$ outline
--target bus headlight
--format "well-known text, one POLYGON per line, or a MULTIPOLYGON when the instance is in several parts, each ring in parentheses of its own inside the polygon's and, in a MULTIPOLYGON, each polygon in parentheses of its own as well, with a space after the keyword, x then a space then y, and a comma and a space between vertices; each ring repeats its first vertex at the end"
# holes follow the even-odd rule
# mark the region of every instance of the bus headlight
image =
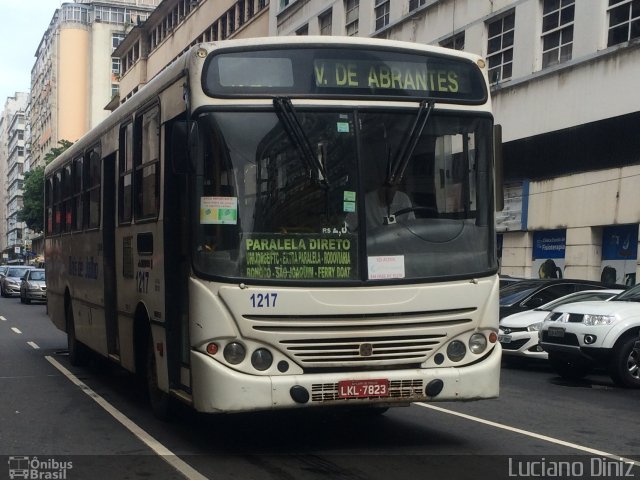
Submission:
POLYGON ((231 342, 225 346, 223 353, 225 360, 231 364, 235 365, 241 363, 244 359, 246 355, 246 351, 245 347, 241 344, 237 342, 231 342))
POLYGON ((263 348, 259 348, 252 353, 251 359, 251 363, 253 367, 260 371, 266 370, 272 365, 273 361, 273 357, 269 350, 263 348))
POLYGON ((466 352, 466 347, 464 343, 457 340, 453 340, 447 347, 447 355, 450 360, 454 362, 458 362, 465 356, 466 352))
POLYGON ((472 353, 477 354, 484 352, 487 347, 487 342, 486 338, 483 334, 479 333, 474 333, 469 340, 469 348, 472 353))

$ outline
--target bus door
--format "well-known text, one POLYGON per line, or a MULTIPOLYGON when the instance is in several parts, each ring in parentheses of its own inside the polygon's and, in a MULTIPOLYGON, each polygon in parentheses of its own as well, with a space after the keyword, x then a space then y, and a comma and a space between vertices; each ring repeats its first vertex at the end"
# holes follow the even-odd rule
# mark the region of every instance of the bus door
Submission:
POLYGON ((183 170, 187 161, 185 154, 187 143, 185 122, 177 121, 165 124, 165 137, 166 141, 164 169, 164 216, 163 223, 164 229, 165 295, 169 380, 171 386, 190 392, 190 356, 188 283, 190 271, 189 253, 189 235, 188 182, 183 170))

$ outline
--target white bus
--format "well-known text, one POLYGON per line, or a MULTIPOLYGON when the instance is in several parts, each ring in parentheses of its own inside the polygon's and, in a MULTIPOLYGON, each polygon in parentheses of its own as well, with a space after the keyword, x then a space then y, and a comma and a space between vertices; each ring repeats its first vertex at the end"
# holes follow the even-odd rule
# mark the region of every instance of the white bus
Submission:
POLYGON ((467 53, 402 42, 334 37, 285 37, 205 43, 193 47, 45 168, 46 261, 49 315, 58 328, 67 332, 71 363, 80 364, 92 349, 146 380, 152 407, 158 415, 166 414, 170 399, 178 398, 200 412, 232 412, 306 407, 349 406, 372 412, 416 401, 463 400, 497 397, 499 389, 498 288, 495 230, 494 128, 484 60, 467 53))

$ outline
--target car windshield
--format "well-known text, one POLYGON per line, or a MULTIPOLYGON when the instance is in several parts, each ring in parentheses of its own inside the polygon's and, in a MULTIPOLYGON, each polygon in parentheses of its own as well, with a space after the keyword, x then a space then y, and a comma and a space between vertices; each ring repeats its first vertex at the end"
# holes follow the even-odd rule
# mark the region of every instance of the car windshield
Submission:
POLYGON ((569 303, 596 300, 606 300, 616 295, 615 293, 609 292, 578 292, 560 298, 535 309, 541 311, 550 311, 559 306, 569 303))
POLYGON ((621 293, 611 300, 617 301, 640 302, 640 284, 638 284, 633 287, 621 293))
POLYGON ((27 269, 28 268, 8 268, 6 276, 9 277, 22 277, 26 273, 27 269))
POLYGON ((30 280, 35 281, 44 281, 45 279, 45 272, 43 271, 32 271, 29 277, 30 280))
POLYGON ((394 281, 471 276, 493 271, 497 265, 494 253, 490 156, 491 120, 484 118, 431 114, 424 130, 414 130, 415 140, 407 136, 416 120, 416 110, 368 111, 294 109, 284 102, 270 111, 212 112, 202 114, 197 121, 198 137, 192 157, 196 159, 196 181, 191 191, 195 196, 193 247, 194 268, 199 275, 251 279, 335 281, 394 281))

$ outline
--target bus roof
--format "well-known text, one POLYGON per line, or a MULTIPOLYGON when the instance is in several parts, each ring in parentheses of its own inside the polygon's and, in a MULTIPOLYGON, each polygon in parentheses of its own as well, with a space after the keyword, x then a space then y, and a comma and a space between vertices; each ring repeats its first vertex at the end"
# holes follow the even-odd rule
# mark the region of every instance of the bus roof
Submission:
MULTIPOLYGON (((197 44, 188 49, 145 85, 129 99, 112 112, 108 117, 78 140, 44 169, 46 175, 66 163, 72 158, 80 155, 98 141, 101 135, 107 132, 114 126, 125 122, 141 107, 157 98, 159 92, 186 75, 192 61, 203 61, 197 54, 202 49, 208 54, 219 49, 226 49, 259 47, 263 49, 271 47, 276 48, 303 46, 310 46, 338 48, 343 46, 397 49, 409 52, 417 52, 467 60, 476 64, 485 72, 483 59, 479 56, 471 53, 429 45, 402 41, 359 37, 337 36, 287 36, 283 37, 261 37, 227 40, 197 44), (102 132, 96 135, 95 131, 102 132)), ((191 79, 192 84, 199 81, 199 79, 191 79)))

